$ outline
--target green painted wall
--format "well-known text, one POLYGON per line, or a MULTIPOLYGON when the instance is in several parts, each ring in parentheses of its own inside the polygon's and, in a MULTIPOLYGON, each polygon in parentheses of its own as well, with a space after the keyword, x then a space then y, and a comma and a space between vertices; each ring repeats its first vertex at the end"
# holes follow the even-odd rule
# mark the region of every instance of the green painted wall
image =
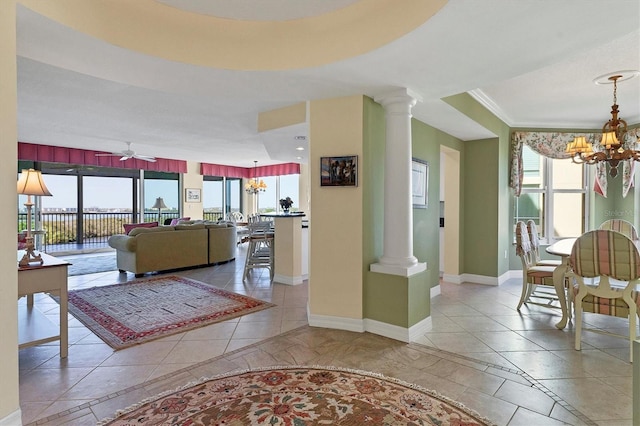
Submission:
POLYGON ((511 243, 511 231, 509 226, 505 226, 509 221, 510 192, 508 187, 510 131, 509 127, 469 95, 465 93, 448 97, 443 100, 496 135, 497 137, 478 141, 464 141, 464 157, 473 161, 466 161, 463 171, 464 203, 463 217, 464 229, 462 249, 464 253, 463 273, 474 274, 492 277, 497 277, 509 270, 509 259, 503 255, 509 252, 511 243))
POLYGON ((462 148, 461 141, 426 124, 414 119, 412 123, 412 156, 421 160, 427 161, 429 165, 428 188, 428 202, 427 209, 413 209, 414 242, 413 246, 414 254, 420 262, 426 262, 428 270, 428 279, 432 286, 439 284, 439 257, 440 253, 439 240, 439 217, 440 166, 440 146, 445 145, 458 150, 462 148))

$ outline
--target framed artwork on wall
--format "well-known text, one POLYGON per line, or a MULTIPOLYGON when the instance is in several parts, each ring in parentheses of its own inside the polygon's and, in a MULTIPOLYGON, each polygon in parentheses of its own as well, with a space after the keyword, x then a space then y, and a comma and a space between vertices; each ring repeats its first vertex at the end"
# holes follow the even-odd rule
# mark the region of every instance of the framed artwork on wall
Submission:
POLYGON ((321 157, 321 174, 321 186, 347 186, 356 187, 358 171, 357 166, 357 156, 353 155, 348 156, 321 157))
POLYGON ((201 202, 201 189, 187 188, 185 190, 185 200, 186 202, 197 203, 201 202))
POLYGON ((414 208, 427 208, 428 200, 428 178, 429 166, 427 162, 413 157, 412 162, 412 200, 414 208))

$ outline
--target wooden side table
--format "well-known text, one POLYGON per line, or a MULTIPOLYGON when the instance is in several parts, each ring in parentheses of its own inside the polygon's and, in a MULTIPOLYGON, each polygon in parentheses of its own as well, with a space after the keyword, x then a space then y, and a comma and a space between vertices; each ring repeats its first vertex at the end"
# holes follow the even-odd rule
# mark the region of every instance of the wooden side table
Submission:
MULTIPOLYGON (((27 296, 27 303, 25 307, 20 307, 18 311, 18 321, 19 349, 37 345, 53 341, 60 340, 60 358, 66 358, 68 354, 68 290, 67 285, 68 267, 70 263, 41 252, 43 264, 34 263, 27 267, 18 267, 18 297, 27 296), (44 293, 53 294, 59 296, 60 312, 60 327, 56 326, 43 314, 34 307, 34 300, 33 295, 37 293, 44 293)), ((18 261, 22 256, 24 251, 17 251, 18 261)))

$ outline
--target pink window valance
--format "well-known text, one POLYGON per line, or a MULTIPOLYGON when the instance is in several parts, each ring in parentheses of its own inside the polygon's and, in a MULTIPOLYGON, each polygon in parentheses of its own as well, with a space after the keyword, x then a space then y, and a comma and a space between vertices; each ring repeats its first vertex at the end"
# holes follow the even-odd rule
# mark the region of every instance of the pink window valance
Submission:
POLYGON ((263 177, 296 174, 300 174, 300 164, 296 163, 287 163, 265 166, 257 167, 254 171, 254 167, 246 168, 213 164, 205 163, 201 163, 201 174, 205 176, 219 176, 241 178, 263 177))
POLYGON ((106 167, 131 169, 163 172, 180 173, 187 173, 187 165, 186 161, 160 158, 156 158, 156 162, 151 162, 135 159, 131 159, 124 161, 120 161, 118 156, 96 156, 97 153, 104 153, 104 151, 98 151, 34 144, 22 142, 18 142, 18 159, 28 161, 48 162, 69 164, 92 165, 106 167))

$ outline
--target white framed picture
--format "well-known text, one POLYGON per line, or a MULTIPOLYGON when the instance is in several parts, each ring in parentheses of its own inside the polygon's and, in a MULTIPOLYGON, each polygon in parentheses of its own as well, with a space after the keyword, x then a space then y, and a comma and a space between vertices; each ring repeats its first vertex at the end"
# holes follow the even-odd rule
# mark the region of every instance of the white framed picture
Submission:
POLYGON ((428 200, 428 175, 429 167, 428 162, 414 158, 412 160, 412 200, 414 208, 427 208, 428 200))
POLYGON ((185 200, 186 202, 197 203, 201 202, 201 189, 191 188, 187 188, 185 191, 185 200))

